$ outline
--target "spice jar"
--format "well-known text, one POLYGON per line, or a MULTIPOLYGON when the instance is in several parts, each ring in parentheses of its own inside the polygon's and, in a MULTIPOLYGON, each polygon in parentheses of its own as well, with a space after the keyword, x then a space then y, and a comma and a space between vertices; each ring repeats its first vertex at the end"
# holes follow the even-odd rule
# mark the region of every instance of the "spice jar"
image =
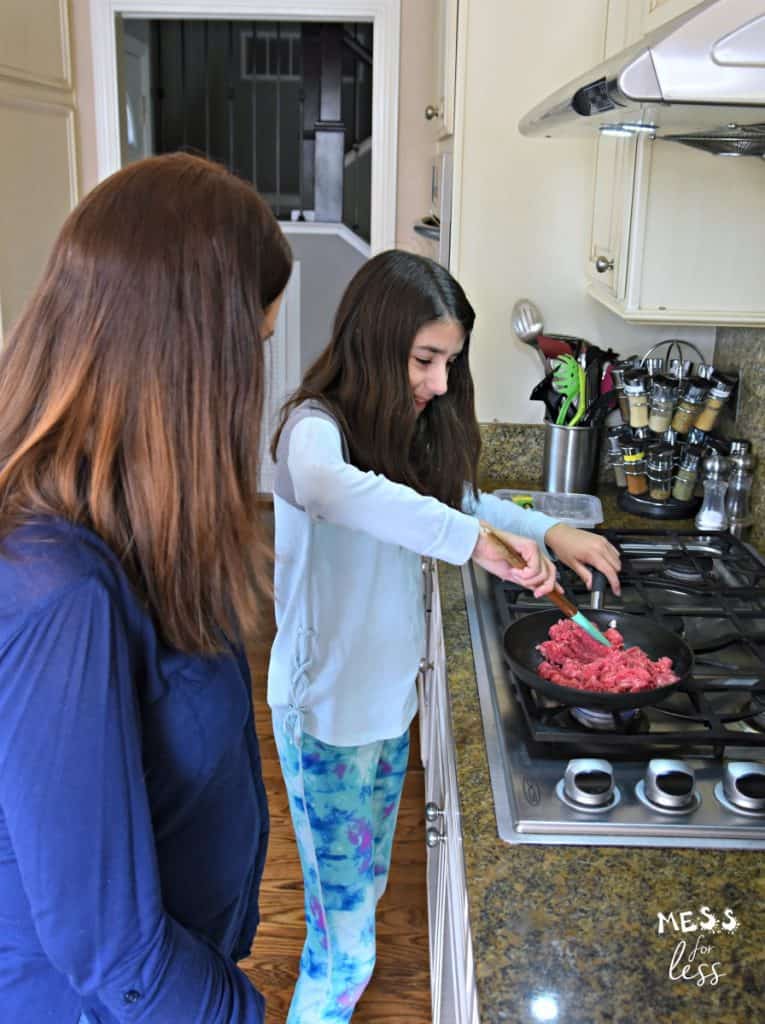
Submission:
POLYGON ((659 445, 648 453, 646 462, 650 498, 657 501, 665 501, 669 499, 671 493, 673 466, 673 450, 667 446, 659 445))
POLYGON ((628 362, 624 361, 611 366, 611 374, 613 382, 613 388, 616 393, 619 407, 624 424, 629 424, 629 407, 627 397, 624 392, 624 388, 625 374, 632 369, 632 365, 628 362))
POLYGON ((711 364, 707 364, 699 363, 696 368, 696 376, 702 379, 709 380, 713 377, 715 370, 714 366, 711 364))
POLYGON ((654 433, 661 434, 670 428, 672 422, 675 396, 675 382, 670 378, 661 375, 653 378, 650 396, 650 408, 648 426, 654 433))
POLYGON ((678 358, 673 358, 669 360, 667 374, 679 380, 685 380, 690 376, 693 363, 688 360, 682 360, 678 358))
POLYGON ((733 381, 728 378, 719 376, 711 378, 711 387, 706 396, 704 406, 696 419, 695 425, 699 429, 707 432, 714 429, 721 409, 729 397, 733 389, 733 381))
POLYGON ((648 402, 647 377, 643 372, 634 371, 625 375, 624 386, 624 391, 627 397, 629 408, 629 425, 634 428, 648 427, 648 402))
POLYGON ((627 482, 621 448, 622 441, 625 437, 625 428, 622 424, 608 429, 607 436, 607 441, 608 463, 613 470, 616 483, 619 488, 627 488, 627 482))
POLYGON ((646 475, 645 454, 643 445, 630 440, 622 444, 622 455, 628 493, 632 495, 644 495, 648 490, 648 483, 646 475))
POLYGON ((690 501, 693 497, 698 475, 699 464, 702 452, 699 448, 688 446, 683 453, 682 460, 677 470, 672 490, 672 497, 679 501, 690 501))
POLYGON ((664 369, 664 359, 661 357, 650 357, 643 360, 642 366, 651 378, 652 377, 662 374, 664 369))
POLYGON ((671 426, 680 434, 686 434, 696 424, 696 420, 702 408, 707 389, 705 384, 701 382, 689 382, 683 395, 679 401, 672 420, 671 426))
POLYGON ((707 435, 705 431, 700 429, 696 426, 693 426, 687 435, 687 440, 689 444, 697 445, 702 448, 707 445, 708 441, 707 435))
POLYGON ((714 452, 703 461, 703 477, 704 495, 702 504, 695 518, 695 524, 698 530, 725 530, 727 526, 727 515, 725 502, 730 466, 728 459, 714 452))

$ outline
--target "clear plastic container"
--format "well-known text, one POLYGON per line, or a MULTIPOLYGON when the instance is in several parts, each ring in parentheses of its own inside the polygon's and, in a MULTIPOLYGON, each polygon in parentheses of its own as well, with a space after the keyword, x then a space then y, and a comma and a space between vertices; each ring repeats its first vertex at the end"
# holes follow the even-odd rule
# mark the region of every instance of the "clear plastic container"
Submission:
MULTIPOLYGON (((501 489, 493 492, 496 497, 508 500, 530 498, 532 508, 560 521, 581 528, 594 527, 603 521, 603 511, 600 499, 594 495, 578 493, 548 492, 501 489)), ((527 505, 525 501, 519 503, 527 505)))

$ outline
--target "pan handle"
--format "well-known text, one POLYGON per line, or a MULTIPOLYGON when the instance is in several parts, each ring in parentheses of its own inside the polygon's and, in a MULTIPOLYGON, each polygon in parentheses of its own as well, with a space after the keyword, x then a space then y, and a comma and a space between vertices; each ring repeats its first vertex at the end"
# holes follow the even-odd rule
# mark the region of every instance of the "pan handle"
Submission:
POLYGON ((590 607, 597 610, 602 608, 607 585, 607 579, 604 573, 590 565, 591 577, 591 602, 590 607))

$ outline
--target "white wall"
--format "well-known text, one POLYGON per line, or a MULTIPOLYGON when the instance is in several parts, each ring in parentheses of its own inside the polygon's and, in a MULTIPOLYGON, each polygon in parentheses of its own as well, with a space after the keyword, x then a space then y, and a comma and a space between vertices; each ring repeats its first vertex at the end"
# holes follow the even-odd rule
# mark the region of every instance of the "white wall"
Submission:
POLYGON ((590 226, 595 145, 593 140, 538 140, 521 137, 517 130, 518 119, 545 95, 602 59, 607 0, 587 0, 571 5, 552 0, 460 0, 464 53, 462 107, 458 96, 456 150, 458 161, 454 235, 457 240, 451 264, 478 313, 471 358, 476 384, 478 417, 481 421, 540 422, 544 406, 527 398, 541 374, 537 354, 514 338, 509 315, 515 299, 528 296, 540 306, 547 331, 581 336, 625 355, 643 351, 662 338, 679 337, 696 342, 710 359, 714 348, 714 328, 630 326, 585 295, 585 269, 590 226))

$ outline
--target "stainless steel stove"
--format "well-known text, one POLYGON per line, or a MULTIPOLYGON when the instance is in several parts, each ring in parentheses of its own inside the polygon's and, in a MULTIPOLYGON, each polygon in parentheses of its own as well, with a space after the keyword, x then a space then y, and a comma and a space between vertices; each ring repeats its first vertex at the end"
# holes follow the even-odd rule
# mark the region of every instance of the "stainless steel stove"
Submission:
POLYGON ((694 652, 694 670, 688 681, 657 705, 616 713, 560 705, 516 680, 505 661, 502 640, 505 628, 518 617, 544 606, 521 588, 501 582, 469 563, 462 571, 499 835, 509 843, 544 843, 765 849, 765 564, 751 547, 726 534, 685 533, 669 530, 602 531, 622 554, 622 595, 591 595, 572 571, 560 566, 561 581, 574 602, 648 617, 681 635, 694 652))

